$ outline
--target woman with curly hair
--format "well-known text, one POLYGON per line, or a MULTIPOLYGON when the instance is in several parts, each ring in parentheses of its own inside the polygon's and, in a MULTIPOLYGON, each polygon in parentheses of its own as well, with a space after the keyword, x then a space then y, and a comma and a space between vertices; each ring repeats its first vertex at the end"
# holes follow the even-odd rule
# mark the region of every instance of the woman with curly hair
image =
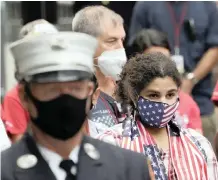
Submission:
MULTIPOLYGON (((142 30, 138 32, 133 40, 132 49, 134 49, 136 53, 160 52, 169 57, 171 56, 170 52, 170 48, 168 40, 167 34, 162 32, 155 29, 142 29, 142 30)), ((176 112, 176 114, 178 122, 182 127, 187 128, 191 128, 203 134, 202 129, 202 122, 200 114, 200 110, 197 104, 190 95, 180 90, 179 93, 180 103, 178 108, 176 112)), ((180 64, 177 68, 179 68, 181 73, 181 70, 180 64)))
POLYGON ((118 84, 117 91, 118 98, 125 103, 131 104, 131 108, 133 109, 131 116, 122 123, 113 127, 98 137, 99 139, 130 150, 145 154, 151 162, 151 165, 155 175, 155 179, 166 180, 164 179, 179 180, 197 180, 208 179, 213 180, 218 179, 218 166, 216 158, 211 146, 208 140, 196 131, 189 129, 184 129, 177 125, 175 118, 175 113, 179 105, 179 101, 178 94, 181 83, 180 76, 175 64, 170 58, 160 53, 149 53, 145 55, 141 54, 131 58, 124 68, 121 74, 121 80, 118 84))

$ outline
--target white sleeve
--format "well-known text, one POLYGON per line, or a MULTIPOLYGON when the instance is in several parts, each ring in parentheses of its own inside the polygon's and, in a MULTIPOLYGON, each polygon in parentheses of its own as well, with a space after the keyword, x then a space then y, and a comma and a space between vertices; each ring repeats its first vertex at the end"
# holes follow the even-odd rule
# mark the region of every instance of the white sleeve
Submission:
POLYGON ((201 146, 204 150, 206 154, 206 158, 208 174, 209 180, 218 180, 218 163, 214 152, 210 142, 203 136, 199 133, 196 131, 192 129, 188 129, 188 130, 194 138, 195 137, 201 144, 201 146))
POLYGON ((1 119, 0 120, 0 151, 2 151, 10 147, 11 145, 11 143, 8 137, 3 123, 1 119))

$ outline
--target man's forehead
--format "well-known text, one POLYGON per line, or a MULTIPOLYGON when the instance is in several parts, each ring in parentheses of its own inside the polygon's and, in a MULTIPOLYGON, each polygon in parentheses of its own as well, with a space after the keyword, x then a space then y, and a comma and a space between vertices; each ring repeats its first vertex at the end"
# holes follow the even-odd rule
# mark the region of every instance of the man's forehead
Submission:
POLYGON ((109 38, 113 38, 122 39, 126 37, 126 35, 123 24, 117 23, 118 24, 114 24, 111 22, 109 23, 105 23, 103 27, 102 27, 103 29, 102 36, 104 39, 109 38))

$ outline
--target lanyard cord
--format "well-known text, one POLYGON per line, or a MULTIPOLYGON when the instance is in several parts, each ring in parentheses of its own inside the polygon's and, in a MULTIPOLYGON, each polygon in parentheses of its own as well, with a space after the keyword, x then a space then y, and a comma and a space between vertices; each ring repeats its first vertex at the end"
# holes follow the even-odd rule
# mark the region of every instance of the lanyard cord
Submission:
MULTIPOLYGON (((118 121, 115 117, 114 119, 115 116, 112 112, 107 103, 103 97, 99 96, 100 98, 103 102, 106 109, 107 109, 114 120, 115 124, 118 124, 118 121)), ((116 112, 115 111, 115 113, 116 113, 116 112)))
POLYGON ((174 33, 174 41, 175 51, 178 51, 174 53, 176 54, 180 54, 179 53, 180 39, 181 28, 183 24, 186 14, 187 14, 188 2, 184 2, 181 14, 180 15, 179 22, 177 22, 175 12, 172 6, 168 1, 167 3, 167 7, 170 14, 172 25, 173 23, 174 33))

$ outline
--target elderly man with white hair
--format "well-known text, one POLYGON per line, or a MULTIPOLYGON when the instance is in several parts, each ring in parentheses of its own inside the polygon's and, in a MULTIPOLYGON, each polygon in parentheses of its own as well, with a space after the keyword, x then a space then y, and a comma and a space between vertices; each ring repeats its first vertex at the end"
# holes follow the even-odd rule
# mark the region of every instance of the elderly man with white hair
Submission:
POLYGON ((123 20, 121 16, 113 11, 103 6, 91 6, 83 9, 77 12, 74 17, 72 23, 72 30, 75 32, 79 32, 88 34, 93 36, 98 39, 99 44, 94 57, 95 71, 95 75, 97 79, 98 87, 94 95, 93 100, 93 104, 94 106, 90 112, 88 117, 89 121, 89 132, 92 137, 104 131, 105 129, 121 122, 125 119, 125 113, 121 107, 121 105, 115 100, 114 94, 116 87, 116 82, 120 80, 119 76, 125 63, 126 63, 127 59, 124 47, 123 46, 123 42, 126 36, 123 25, 123 20))

